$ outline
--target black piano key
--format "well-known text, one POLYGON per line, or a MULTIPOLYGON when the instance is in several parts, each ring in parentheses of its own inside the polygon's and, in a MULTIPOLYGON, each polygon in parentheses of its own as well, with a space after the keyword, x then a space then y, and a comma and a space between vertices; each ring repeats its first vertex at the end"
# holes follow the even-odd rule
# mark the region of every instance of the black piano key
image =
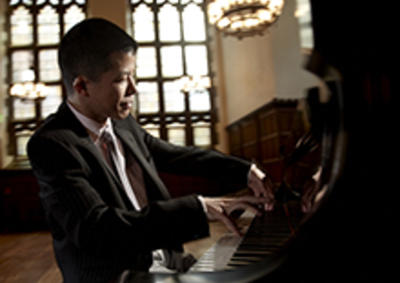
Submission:
MULTIPOLYGON (((225 269, 227 270, 254 263, 269 257, 275 256, 293 235, 293 228, 296 228, 300 220, 300 216, 295 215, 288 218, 281 207, 277 207, 274 211, 266 213, 263 215, 254 217, 251 222, 244 237, 242 238, 237 247, 233 247, 233 252, 230 256, 226 257, 225 269)), ((214 255, 215 259, 219 257, 214 255)), ((222 262, 222 267, 225 265, 222 262)), ((207 262, 207 267, 209 263, 207 262)))

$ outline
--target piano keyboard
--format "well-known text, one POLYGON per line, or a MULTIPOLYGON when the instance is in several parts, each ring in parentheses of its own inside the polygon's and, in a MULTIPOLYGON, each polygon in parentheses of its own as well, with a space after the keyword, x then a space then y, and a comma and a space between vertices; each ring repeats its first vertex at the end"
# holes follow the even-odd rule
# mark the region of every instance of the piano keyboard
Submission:
POLYGON ((288 218, 285 212, 283 206, 278 206, 274 211, 265 213, 261 216, 255 216, 251 212, 246 212, 240 217, 240 222, 243 226, 245 237, 239 237, 229 233, 224 235, 208 250, 200 257, 196 264, 192 266, 189 272, 210 272, 233 269, 239 267, 255 263, 275 254, 281 249, 292 235, 300 221, 299 212, 294 212, 288 218))

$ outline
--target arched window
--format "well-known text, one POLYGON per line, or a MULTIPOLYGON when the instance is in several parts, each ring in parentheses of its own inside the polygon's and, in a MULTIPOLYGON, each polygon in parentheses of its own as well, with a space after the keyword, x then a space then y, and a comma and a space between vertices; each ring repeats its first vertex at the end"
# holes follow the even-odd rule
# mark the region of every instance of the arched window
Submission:
POLYGON ((203 0, 131 0, 132 22, 133 37, 138 41, 139 47, 137 57, 137 86, 138 90, 137 109, 138 120, 149 133, 178 145, 194 145, 204 147, 212 147, 216 142, 214 127, 216 120, 213 98, 215 92, 212 83, 210 62, 209 37, 207 31, 207 20, 205 10, 205 4, 203 0))
POLYGON ((25 146, 30 136, 47 115, 55 111, 61 102, 64 94, 60 73, 57 62, 57 48, 61 38, 72 26, 86 17, 86 0, 9 0, 7 14, 8 40, 8 75, 7 80, 9 88, 8 104, 9 114, 9 131, 10 137, 9 152, 18 158, 26 156, 25 146), (45 97, 25 98, 15 95, 16 89, 24 83, 25 87, 39 83, 45 84, 45 97))
POLYGON ((309 52, 314 48, 312 22, 311 11, 310 0, 296 0, 297 7, 295 12, 295 16, 298 20, 299 24, 299 31, 301 48, 306 52, 309 52))

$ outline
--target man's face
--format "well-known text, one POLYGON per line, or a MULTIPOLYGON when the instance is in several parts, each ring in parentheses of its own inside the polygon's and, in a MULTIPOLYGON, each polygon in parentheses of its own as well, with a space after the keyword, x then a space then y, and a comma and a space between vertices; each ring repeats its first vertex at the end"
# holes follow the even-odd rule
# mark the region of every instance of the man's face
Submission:
POLYGON ((129 114, 133 104, 134 94, 137 94, 134 78, 136 58, 134 52, 115 52, 110 55, 110 62, 112 67, 107 71, 101 74, 97 80, 89 80, 86 84, 87 91, 89 95, 88 106, 91 118, 102 124, 108 117, 116 119, 125 119, 129 114))

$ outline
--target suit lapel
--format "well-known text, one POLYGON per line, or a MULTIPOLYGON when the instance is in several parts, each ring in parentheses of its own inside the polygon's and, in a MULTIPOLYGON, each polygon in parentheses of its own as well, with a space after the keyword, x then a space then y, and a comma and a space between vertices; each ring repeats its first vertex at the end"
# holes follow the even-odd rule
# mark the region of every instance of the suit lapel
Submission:
POLYGON ((140 149, 139 145, 132 134, 127 130, 115 124, 114 128, 116 133, 120 139, 130 152, 137 160, 142 167, 144 172, 145 172, 156 185, 164 199, 169 199, 170 197, 169 193, 165 186, 159 177, 156 171, 146 159, 140 149))
MULTIPOLYGON (((95 157, 98 163, 107 174, 111 184, 112 182, 117 186, 110 186, 110 190, 114 190, 114 195, 119 203, 125 206, 128 204, 129 207, 133 208, 127 196, 119 179, 104 159, 102 154, 95 145, 89 135, 86 129, 74 115, 65 102, 61 104, 57 114, 63 122, 65 128, 73 131, 79 139, 79 143, 89 150, 95 157)), ((169 193, 165 186, 159 177, 155 169, 146 159, 142 152, 142 149, 135 138, 135 133, 132 133, 123 127, 119 125, 118 121, 113 121, 115 132, 124 145, 137 160, 142 167, 144 172, 155 185, 163 199, 170 199, 169 193)))
MULTIPOLYGON (((111 184, 113 183, 117 186, 109 186, 112 191, 114 197, 118 203, 126 208, 126 203, 130 204, 119 178, 118 178, 105 160, 102 154, 93 142, 87 130, 75 116, 64 101, 59 108, 57 114, 63 122, 66 129, 72 130, 75 133, 79 140, 78 143, 86 148, 96 159, 98 164, 106 174, 111 184)), ((100 172, 97 173, 101 174, 100 172)))

